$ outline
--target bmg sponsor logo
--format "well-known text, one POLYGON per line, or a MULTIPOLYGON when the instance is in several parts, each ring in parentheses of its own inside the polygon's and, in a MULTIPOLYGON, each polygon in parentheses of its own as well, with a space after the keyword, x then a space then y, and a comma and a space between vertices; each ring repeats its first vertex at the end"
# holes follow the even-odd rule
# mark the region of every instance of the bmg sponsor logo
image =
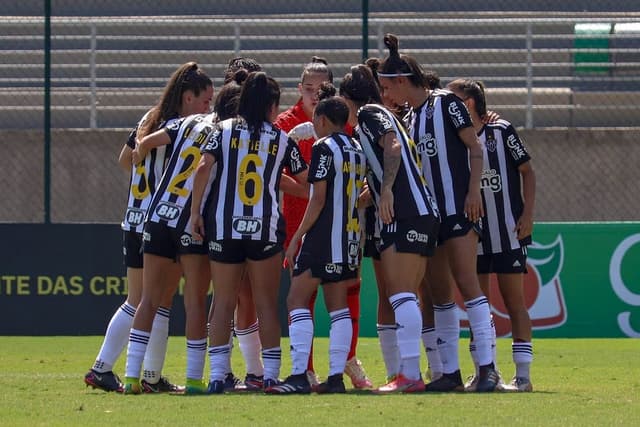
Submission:
POLYGON ((438 151, 437 152, 437 147, 436 140, 431 133, 427 133, 421 136, 419 141, 417 145, 418 152, 427 156, 432 157, 436 155, 438 151))
POLYGON ((483 170, 481 178, 481 189, 488 189, 493 192, 500 192, 502 188, 501 185, 501 176, 497 173, 495 169, 488 170, 483 170))

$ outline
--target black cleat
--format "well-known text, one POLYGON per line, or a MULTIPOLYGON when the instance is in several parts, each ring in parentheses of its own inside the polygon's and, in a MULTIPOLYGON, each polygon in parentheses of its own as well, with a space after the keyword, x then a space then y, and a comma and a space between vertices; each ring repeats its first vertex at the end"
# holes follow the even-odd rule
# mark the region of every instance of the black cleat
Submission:
POLYGON ((267 387, 267 381, 265 381, 265 393, 270 394, 311 394, 311 386, 305 373, 297 375, 291 375, 282 383, 267 387))
POLYGON ((243 381, 235 376, 232 372, 226 374, 224 381, 224 392, 230 392, 247 391, 247 388, 243 381))
POLYGON ((327 381, 321 383, 316 387, 315 392, 321 394, 346 393, 346 390, 343 379, 343 374, 335 374, 330 376, 329 376, 327 381))
POLYGON ((185 388, 171 383, 167 377, 161 376, 159 381, 156 384, 148 382, 144 378, 141 382, 143 393, 183 393, 185 390, 185 388))
POLYGON ((444 373, 440 378, 425 385, 425 392, 459 392, 464 391, 464 386, 461 375, 460 370, 448 374, 444 373))
POLYGON ((491 365, 480 366, 479 369, 478 381, 476 387, 476 392, 493 392, 497 386, 500 381, 500 377, 497 371, 494 369, 493 364, 489 364, 491 365))
POLYGON ((124 387, 120 380, 118 376, 111 371, 106 372, 102 373, 97 372, 92 369, 85 375, 84 380, 85 384, 94 388, 98 388, 107 392, 113 391, 123 393, 124 387))

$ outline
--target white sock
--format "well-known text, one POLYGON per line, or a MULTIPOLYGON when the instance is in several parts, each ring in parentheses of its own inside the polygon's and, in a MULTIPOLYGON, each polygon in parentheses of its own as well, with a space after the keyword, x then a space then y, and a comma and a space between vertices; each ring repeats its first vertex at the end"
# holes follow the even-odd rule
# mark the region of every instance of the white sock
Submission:
POLYGON ((391 325, 377 324, 377 331, 383 359, 387 373, 387 378, 390 378, 396 375, 400 372, 400 359, 397 340, 397 325, 391 325))
POLYGON ((488 301, 484 295, 469 301, 465 301, 465 305, 469 321, 470 327, 474 336, 474 342, 476 349, 477 364, 480 366, 490 365, 493 361, 493 355, 491 347, 492 335, 491 329, 490 312, 488 301))
POLYGON ((131 329, 130 334, 127 352, 127 357, 125 373, 125 377, 136 378, 140 378, 140 372, 151 333, 135 329, 131 329))
POLYGON ((246 367, 246 373, 255 375, 262 376, 264 371, 260 353, 261 347, 261 343, 259 335, 259 328, 257 321, 246 329, 235 329, 235 333, 237 337, 239 347, 244 359, 246 367))
POLYGON ((451 302, 446 304, 433 306, 434 312, 434 320, 437 337, 437 346, 443 366, 443 373, 449 374, 459 370, 459 357, 458 350, 460 330, 460 325, 455 303, 451 302))
POLYGON ((471 358, 473 362, 475 371, 475 375, 478 376, 479 374, 479 367, 478 363, 476 346, 474 340, 474 336, 473 331, 470 331, 469 350, 471 358))
POLYGON ((210 381, 224 380, 227 373, 227 367, 229 363, 230 353, 230 346, 227 344, 219 346, 212 346, 208 348, 208 352, 210 361, 210 381))
POLYGON ((350 347, 352 335, 352 323, 349 310, 348 308, 343 308, 329 313, 331 321, 329 348, 329 375, 342 374, 344 371, 350 347))
POLYGON ((437 335, 434 327, 424 327, 422 330, 422 340, 425 350, 428 362, 429 369, 431 370, 431 377, 435 379, 439 378, 443 371, 442 361, 441 360, 437 345, 437 335))
POLYGON ((516 366, 516 377, 530 378, 530 365, 533 360, 533 351, 531 342, 512 342, 512 355, 514 363, 516 366))
POLYGON ((150 338, 144 359, 143 366, 144 366, 143 377, 146 381, 152 384, 156 384, 160 379, 161 374, 166 355, 168 340, 169 327, 170 309, 162 307, 159 307, 154 318, 150 338))
POLYGON ((116 310, 109 323, 101 348, 95 361, 92 369, 97 372, 101 373, 111 371, 118 358, 127 345, 131 328, 135 314, 136 308, 125 302, 116 310))
POLYGON ((264 362, 264 380, 271 379, 277 380, 280 374, 281 360, 281 349, 280 346, 262 350, 262 358, 264 362))
MULTIPOLYGON (((290 322, 289 329, 291 353, 292 373, 294 375, 301 374, 306 372, 313 339, 314 327, 310 310, 305 307, 300 309, 295 309, 289 312, 290 322)), ((266 368, 266 359, 265 361, 265 370, 266 368)))
POLYGON ((187 380, 191 379, 194 380, 202 380, 203 376, 205 362, 207 351, 207 337, 196 340, 187 340, 187 352, 186 375, 187 380))
POLYGON ((397 332, 398 345, 401 361, 401 371, 403 375, 409 379, 420 379, 420 340, 422 325, 422 318, 421 313, 416 303, 416 295, 409 292, 402 292, 390 296, 389 300, 394 310, 396 322, 398 326, 397 332))

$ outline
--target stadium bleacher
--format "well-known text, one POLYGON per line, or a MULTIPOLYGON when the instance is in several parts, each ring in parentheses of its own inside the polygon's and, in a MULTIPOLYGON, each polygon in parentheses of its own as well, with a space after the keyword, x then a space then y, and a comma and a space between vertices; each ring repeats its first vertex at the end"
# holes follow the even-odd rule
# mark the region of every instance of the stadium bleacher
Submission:
MULTIPOLYGON (((60 8, 52 20, 51 88, 52 102, 52 126, 58 128, 128 128, 157 98, 169 75, 181 63, 195 59, 213 78, 219 87, 224 66, 231 57, 241 55, 255 58, 284 86, 283 107, 291 105, 297 96, 295 87, 302 67, 313 55, 326 56, 338 78, 362 58, 361 21, 356 11, 344 6, 344 15, 319 15, 240 17, 240 6, 229 8, 225 17, 209 15, 189 16, 197 10, 197 1, 180 16, 120 17, 100 1, 102 8, 85 14, 81 3, 69 1, 78 8, 60 8)), ((632 126, 640 122, 640 108, 634 105, 634 93, 640 92, 640 63, 636 53, 640 40, 633 24, 640 21, 640 13, 590 12, 555 14, 553 18, 542 12, 508 12, 498 19, 477 10, 472 13, 453 12, 400 14, 389 12, 374 13, 369 20, 369 56, 385 55, 381 40, 385 31, 399 34, 402 51, 417 58, 426 68, 436 70, 445 83, 457 77, 470 77, 483 80, 489 88, 488 100, 493 109, 504 112, 516 126, 553 127, 593 126, 598 127, 632 126), (609 22, 626 30, 611 34, 608 69, 605 73, 576 73, 576 23, 609 22)), ((0 128, 33 129, 42 127, 44 70, 43 16, 0 16, 0 128)), ((271 10, 297 11, 290 0, 270 2, 271 10)), ((170 13, 164 1, 153 12, 170 13)), ((415 0, 402 3, 422 11, 415 0)), ((256 1, 255 14, 265 13, 256 1)))

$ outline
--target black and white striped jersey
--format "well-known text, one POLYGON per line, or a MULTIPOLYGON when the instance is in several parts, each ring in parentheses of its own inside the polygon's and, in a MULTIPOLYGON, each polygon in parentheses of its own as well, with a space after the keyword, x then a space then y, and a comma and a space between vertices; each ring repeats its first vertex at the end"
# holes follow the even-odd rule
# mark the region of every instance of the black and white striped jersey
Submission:
POLYGON ((380 195, 384 171, 383 148, 378 142, 386 133, 393 132, 401 146, 401 163, 393 186, 395 219, 401 219, 427 215, 433 215, 438 216, 438 209, 422 174, 416 146, 406 131, 404 127, 392 113, 382 106, 369 103, 358 110, 358 125, 357 130, 360 143, 366 156, 368 165, 367 180, 375 205, 379 207, 380 195))
POLYGON ((301 251, 312 256, 320 265, 328 263, 358 265, 361 231, 357 206, 358 197, 364 182, 366 167, 366 158, 359 143, 343 133, 335 133, 315 142, 312 147, 311 160, 309 168, 308 181, 312 183, 326 180, 327 190, 325 203, 316 221, 304 236, 301 251))
MULTIPOLYGON (((173 145, 172 153, 164 173, 149 208, 146 220, 162 224, 180 231, 191 229, 190 218, 191 199, 195 170, 201 157, 201 150, 214 127, 215 113, 206 115, 202 114, 193 115, 170 122, 164 128, 171 140, 173 145)), ((207 195, 206 191, 203 197, 203 205, 207 195)), ((209 178, 210 182, 213 175, 209 178)))
MULTIPOLYGON (((165 164, 171 153, 171 146, 162 146, 151 150, 140 164, 132 166, 130 175, 129 186, 129 192, 126 211, 121 227, 124 231, 128 231, 142 233, 145 216, 153 195, 163 173, 165 164)), ((127 144, 131 149, 135 149, 136 143, 137 131, 147 118, 150 112, 147 112, 132 131, 128 137, 127 144)), ((161 123, 160 128, 164 127, 165 123, 161 123)))
MULTIPOLYGON (((279 188, 282 170, 287 167, 293 176, 308 168, 295 142, 288 138, 287 134, 272 124, 265 121, 258 134, 250 131, 243 119, 235 118, 220 122, 209 136, 202 151, 216 157, 217 177, 213 183, 206 216, 215 218, 213 225, 215 231, 209 235, 215 240, 232 239, 241 239, 280 243, 284 241, 284 219, 279 207, 279 188)), ((212 223, 205 218, 207 224, 212 223)))
POLYGON ((457 133, 462 129, 473 125, 467 109, 463 102, 449 90, 440 89, 432 92, 428 98, 422 106, 411 110, 406 117, 408 130, 416 143, 422 164, 422 171, 429 187, 437 202, 442 217, 458 214, 463 214, 465 198, 468 192, 470 174, 468 149, 457 133))
POLYGON ((521 190, 521 177, 517 167, 530 160, 530 156, 512 125, 504 120, 485 125, 478 137, 483 144, 483 169, 481 181, 482 196, 485 215, 482 220, 483 226, 483 237, 478 247, 478 254, 500 253, 516 249, 531 242, 530 236, 522 241, 517 240, 517 234, 514 230, 517 222, 523 211, 524 206, 521 190))

